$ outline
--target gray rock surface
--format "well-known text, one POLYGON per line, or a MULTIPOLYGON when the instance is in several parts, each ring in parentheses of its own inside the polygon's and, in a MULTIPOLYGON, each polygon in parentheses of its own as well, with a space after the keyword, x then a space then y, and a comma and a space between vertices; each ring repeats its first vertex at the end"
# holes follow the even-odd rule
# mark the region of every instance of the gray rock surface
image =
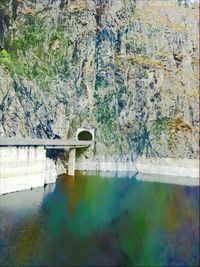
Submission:
POLYGON ((6 136, 50 138, 57 134, 65 138, 71 137, 78 127, 91 127, 96 129, 96 146, 84 155, 94 159, 133 160, 139 155, 150 157, 175 158, 198 158, 199 97, 198 34, 198 7, 195 1, 180 0, 176 1, 102 0, 39 0, 11 1, 5 0, 0 2, 0 42, 1 46, 0 57, 0 122, 6 136))

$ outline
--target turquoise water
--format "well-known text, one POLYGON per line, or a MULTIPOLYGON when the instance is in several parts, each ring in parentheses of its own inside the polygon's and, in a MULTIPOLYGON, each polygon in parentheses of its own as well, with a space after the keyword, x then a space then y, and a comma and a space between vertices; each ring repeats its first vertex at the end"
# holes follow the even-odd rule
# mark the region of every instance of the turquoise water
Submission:
POLYGON ((134 178, 116 177, 109 178, 96 176, 84 176, 77 173, 75 179, 64 175, 58 178, 57 184, 38 189, 10 194, 0 197, 0 266, 136 266, 199 266, 199 187, 192 187, 140 181, 134 178))

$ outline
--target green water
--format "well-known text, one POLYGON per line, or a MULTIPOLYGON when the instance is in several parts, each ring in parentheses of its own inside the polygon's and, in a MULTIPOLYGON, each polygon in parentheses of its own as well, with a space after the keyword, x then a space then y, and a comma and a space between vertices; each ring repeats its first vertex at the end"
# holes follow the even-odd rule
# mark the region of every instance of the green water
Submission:
POLYGON ((58 177, 57 184, 38 189, 10 194, 0 197, 0 266, 199 266, 199 187, 192 187, 139 181, 133 177, 116 177, 84 176, 77 173, 75 179, 65 176, 58 177))

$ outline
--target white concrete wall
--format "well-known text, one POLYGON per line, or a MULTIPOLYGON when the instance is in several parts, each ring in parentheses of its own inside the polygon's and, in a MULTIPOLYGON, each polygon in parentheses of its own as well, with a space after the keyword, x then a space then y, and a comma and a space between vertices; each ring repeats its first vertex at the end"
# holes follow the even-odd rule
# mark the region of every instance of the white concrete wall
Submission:
POLYGON ((55 168, 55 164, 50 159, 46 158, 46 150, 42 147, 0 147, 0 195, 12 192, 35 188, 44 186, 44 184, 53 183, 56 181, 57 174, 55 168))
POLYGON ((87 161, 77 161, 76 164, 76 170, 91 171, 100 171, 107 172, 124 171, 137 172, 137 170, 135 166, 136 165, 132 163, 134 162, 112 162, 106 161, 108 162, 100 161, 93 161, 95 162, 87 161))
POLYGON ((191 178, 189 177, 194 177, 198 178, 199 176, 199 160, 197 159, 183 159, 163 158, 150 158, 140 157, 136 162, 136 167, 139 172, 139 173, 150 174, 166 175, 171 176, 175 176, 186 177, 191 178))
MULTIPOLYGON (((0 147, 0 195, 3 194, 44 186, 46 184, 55 183, 58 173, 59 166, 60 166, 59 175, 63 170, 63 166, 55 163, 53 159, 46 158, 46 150, 42 147, 0 147)), ((135 162, 108 162, 96 161, 92 162, 88 161, 76 162, 76 170, 83 170, 88 171, 97 170, 106 172, 107 171, 126 171, 134 173, 157 175, 166 175, 172 177, 176 176, 188 178, 199 177, 199 164, 198 160, 182 159, 162 159, 156 158, 152 159, 140 158, 135 162)))
POLYGON ((124 171, 136 173, 158 175, 163 175, 173 177, 178 176, 176 177, 195 178, 199 178, 199 163, 198 159, 187 159, 157 158, 150 158, 140 157, 134 162, 105 162, 95 161, 93 162, 85 160, 86 161, 76 161, 76 170, 84 171, 88 170, 89 171, 97 171, 95 170, 104 171, 124 171))

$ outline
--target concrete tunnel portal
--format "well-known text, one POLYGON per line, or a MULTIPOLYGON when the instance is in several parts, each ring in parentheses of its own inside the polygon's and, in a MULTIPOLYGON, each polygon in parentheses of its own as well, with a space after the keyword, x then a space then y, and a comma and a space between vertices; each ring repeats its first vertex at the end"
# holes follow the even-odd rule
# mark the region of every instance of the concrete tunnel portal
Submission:
POLYGON ((93 134, 92 136, 91 132, 87 131, 81 131, 78 135, 78 140, 83 141, 92 141, 93 139, 93 134))
POLYGON ((94 129, 80 128, 78 130, 77 128, 76 139, 79 141, 93 141, 94 139, 94 129))

